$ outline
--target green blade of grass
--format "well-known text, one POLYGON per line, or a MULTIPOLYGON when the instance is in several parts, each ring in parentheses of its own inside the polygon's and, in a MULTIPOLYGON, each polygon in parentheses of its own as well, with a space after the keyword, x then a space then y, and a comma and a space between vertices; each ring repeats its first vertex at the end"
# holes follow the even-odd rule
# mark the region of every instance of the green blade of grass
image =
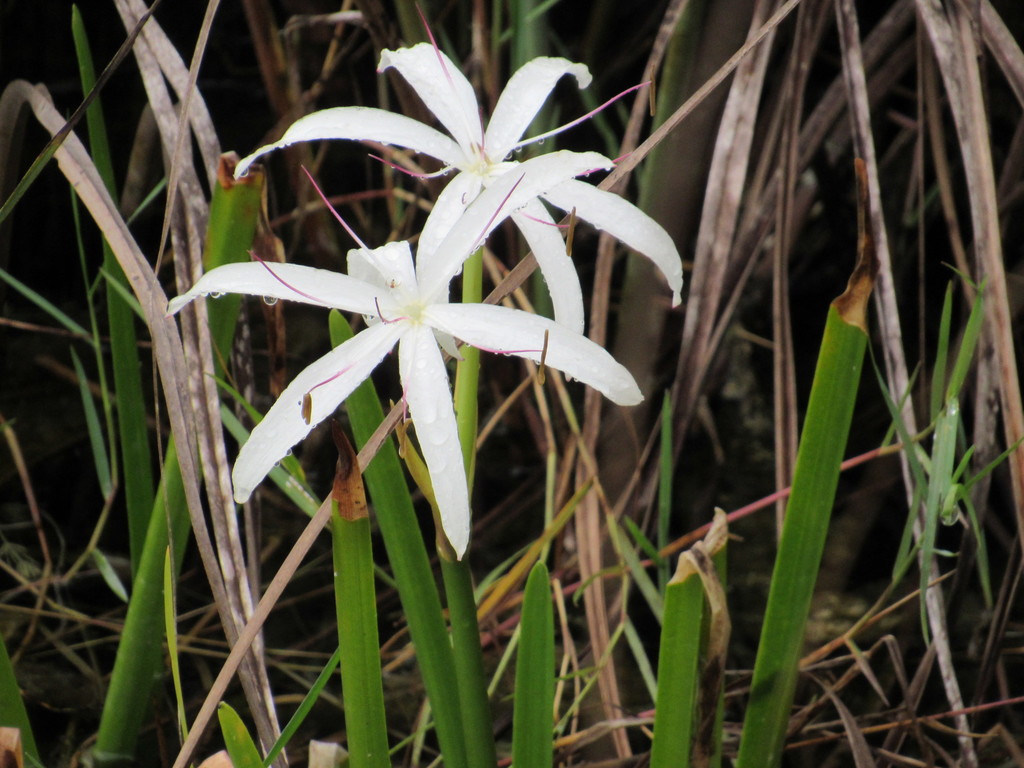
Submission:
POLYGON ((554 625, 548 570, 541 561, 531 569, 524 592, 519 649, 516 662, 512 747, 512 767, 517 768, 528 768, 551 765, 553 753, 552 732, 555 682, 554 625))
MULTIPOLYGON (((678 571, 666 588, 658 664, 658 684, 655 705, 654 737, 651 754, 651 768, 675 768, 689 764, 696 713, 696 698, 701 640, 704 593, 699 576, 691 570, 682 574, 678 571)), ((680 571, 685 561, 680 557, 680 571)))
POLYGON ((262 761, 257 748, 248 730, 235 710, 226 703, 222 701, 218 706, 218 717, 227 752, 230 757, 233 768, 262 768, 262 761))
POLYGON ((793 481, 775 563, 751 686, 750 701, 743 728, 737 764, 738 768, 774 767, 781 759, 789 713, 795 691, 804 630, 836 492, 842 459, 851 425, 857 389, 867 341, 865 314, 877 267, 867 214, 867 195, 862 163, 858 162, 859 260, 846 291, 830 305, 798 451, 793 481))
MULTIPOLYGON (((140 358, 133 308, 124 301, 119 291, 107 290, 106 297, 109 341, 117 410, 117 433, 123 470, 118 476, 122 478, 128 519, 129 543, 133 576, 137 571, 153 501, 154 485, 144 391, 141 376, 143 366, 140 358)), ((91 157, 111 196, 116 198, 116 187, 111 156, 101 102, 97 96, 88 107, 86 115, 91 157)), ((95 71, 83 20, 77 6, 72 6, 72 29, 83 92, 88 95, 96 84, 95 71)), ((109 246, 103 242, 103 269, 111 281, 127 288, 127 279, 109 246)))
MULTIPOLYGON (((392 439, 388 439, 363 473, 394 575, 435 721, 437 733, 446 768, 466 768, 465 748, 461 722, 458 690, 454 681, 452 652, 432 571, 399 458, 392 439)), ((346 399, 346 407, 358 447, 364 445, 385 417, 371 380, 366 380, 346 399)), ((331 341, 335 346, 352 337, 352 329, 341 313, 333 310, 330 314, 331 341)))
POLYGON ((386 768, 390 765, 381 671, 370 525, 363 487, 355 452, 335 421, 333 425, 334 438, 339 451, 339 459, 332 494, 332 533, 336 611, 350 768, 386 768))
POLYGON ((100 488, 104 498, 109 498, 113 490, 110 465, 100 420, 84 369, 78 356, 71 347, 71 357, 78 381, 81 399, 85 416, 91 451, 100 488))
POLYGON ((9 727, 16 728, 20 731, 22 747, 26 755, 35 760, 39 761, 39 754, 14 670, 2 636, 0 634, 0 727, 9 727))
POLYGON ((101 718, 93 755, 96 766, 122 766, 132 763, 139 732, 149 709, 154 683, 161 675, 164 632, 164 609, 163 569, 168 546, 174 554, 174 573, 179 573, 190 525, 174 442, 169 441, 164 464, 164 474, 157 493, 133 588, 101 718))
POLYGON ((263 761, 264 768, 269 767, 298 730, 311 710, 323 689, 327 685, 340 663, 340 649, 336 649, 307 693, 286 726, 282 730, 280 736, 263 761))
POLYGON ((163 574, 164 620, 164 630, 167 641, 168 656, 175 697, 178 731, 182 740, 187 738, 188 730, 183 690, 181 680, 178 649, 174 586, 176 571, 171 553, 170 546, 165 552, 163 574))
POLYGON ((0 267, 0 279, 19 292, 22 296, 30 301, 56 320, 62 326, 69 331, 84 338, 91 338, 90 332, 67 315, 39 293, 23 283, 5 270, 0 267))

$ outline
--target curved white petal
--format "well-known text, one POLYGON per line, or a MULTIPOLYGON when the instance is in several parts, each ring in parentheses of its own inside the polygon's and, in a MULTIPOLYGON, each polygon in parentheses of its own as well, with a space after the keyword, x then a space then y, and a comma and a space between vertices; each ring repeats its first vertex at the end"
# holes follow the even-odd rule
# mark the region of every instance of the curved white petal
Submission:
POLYGON ((574 263, 566 252, 566 244, 560 231, 542 203, 534 199, 513 215, 513 219, 525 238, 537 261, 551 297, 556 321, 575 333, 582 334, 584 329, 584 312, 582 292, 574 263))
POLYGON ((575 77, 580 88, 586 88, 593 78, 585 65, 571 62, 563 58, 539 57, 527 62, 510 78, 500 96, 488 124, 485 136, 485 145, 489 158, 499 162, 518 142, 545 102, 556 84, 563 76, 570 74, 575 77))
POLYGON ((394 67, 416 92, 425 105, 449 131, 466 154, 475 154, 474 147, 481 147, 483 140, 483 132, 477 99, 472 86, 462 73, 446 55, 428 43, 420 43, 412 47, 382 51, 378 71, 394 67))
POLYGON ((480 193, 482 186, 482 179, 477 175, 466 172, 459 172, 445 187, 440 194, 424 224, 417 246, 417 264, 421 264, 432 257, 441 243, 469 205, 480 193))
POLYGON ((365 329, 306 368, 292 381, 263 419, 254 429, 249 439, 241 448, 232 472, 235 500, 240 503, 246 502, 254 489, 279 460, 317 424, 332 413, 336 408, 372 371, 408 328, 406 323, 381 324, 365 329), (310 399, 309 422, 303 418, 303 401, 307 394, 310 399))
POLYGON ((399 346, 399 364, 402 383, 419 444, 428 469, 444 532, 460 560, 467 547, 470 529, 470 512, 467 481, 447 373, 432 329, 423 325, 409 327, 399 346))
POLYGON ((512 354, 539 362, 543 354, 545 331, 549 335, 544 363, 592 387, 619 405, 633 405, 642 401, 643 397, 632 375, 604 349, 589 339, 549 319, 504 307, 480 304, 432 305, 424 313, 428 321, 436 327, 480 349, 505 354, 512 354))
POLYGON ((429 300, 435 300, 461 268, 465 260, 503 220, 535 198, 568 180, 595 170, 611 168, 613 164, 607 157, 594 152, 579 153, 563 150, 535 157, 517 165, 490 183, 487 187, 468 207, 436 250, 435 256, 417 265, 422 295, 429 300))
MULTIPOLYGON (((407 241, 393 241, 377 248, 359 251, 361 258, 368 262, 378 273, 388 288, 402 292, 411 292, 414 296, 417 292, 417 284, 411 249, 407 241)), ((352 261, 352 251, 348 258, 352 261)))
POLYGON ((366 314, 376 312, 375 298, 382 301, 388 294, 381 288, 341 273, 298 265, 272 262, 250 262, 222 265, 203 275, 189 291, 172 299, 168 305, 168 314, 174 314, 191 301, 201 296, 226 293, 245 294, 300 302, 328 308, 338 308, 366 314))
POLYGON ((269 152, 298 142, 329 139, 366 140, 405 147, 437 158, 448 165, 463 165, 466 161, 464 152, 451 138, 431 127, 406 116, 375 108, 365 107, 335 107, 314 112, 299 119, 288 128, 280 140, 262 147, 240 161, 236 167, 235 176, 240 177, 256 159, 269 152))
POLYGON ((577 216, 599 229, 609 233, 634 250, 650 259, 665 276, 673 294, 672 301, 674 306, 680 302, 683 282, 682 262, 675 244, 664 228, 635 206, 619 196, 580 181, 570 180, 546 192, 543 197, 561 209, 569 211, 575 206, 577 216))

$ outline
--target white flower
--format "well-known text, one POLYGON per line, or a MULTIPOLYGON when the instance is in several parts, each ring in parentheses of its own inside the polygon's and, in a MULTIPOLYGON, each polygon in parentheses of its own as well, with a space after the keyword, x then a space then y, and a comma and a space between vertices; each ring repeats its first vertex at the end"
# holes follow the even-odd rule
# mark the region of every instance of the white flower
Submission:
MULTIPOLYGON (((280 140, 257 150, 237 164, 236 176, 261 155, 296 142, 329 139, 367 140, 402 146, 434 157, 458 172, 438 198, 430 221, 423 231, 418 249, 418 261, 426 261, 465 207, 492 181, 521 164, 513 159, 514 151, 570 126, 525 140, 521 138, 562 76, 573 74, 582 89, 592 81, 587 67, 561 58, 538 57, 526 63, 510 78, 485 129, 473 87, 446 55, 426 42, 408 48, 382 51, 378 72, 394 66, 451 136, 409 117, 374 108, 340 107, 317 111, 294 122, 280 140)), ((607 232, 653 261, 665 276, 673 293, 673 305, 678 304, 683 281, 681 260, 672 239, 660 225, 623 198, 571 178, 540 196, 565 212, 575 208, 578 217, 607 232)), ((584 324, 582 292, 572 260, 566 254, 563 239, 545 205, 534 199, 512 216, 535 255, 550 292, 557 321, 580 333, 584 324)))
POLYGON ((188 292, 170 301, 168 312, 173 314, 197 297, 231 292, 288 300, 362 313, 369 321, 368 327, 306 368, 294 378, 239 452, 232 474, 236 501, 243 503, 271 469, 366 378, 397 343, 403 393, 432 482, 443 529, 460 559, 466 549, 470 530, 468 489, 447 373, 439 344, 454 352, 453 338, 488 351, 541 361, 597 389, 618 404, 631 405, 643 400, 633 377, 599 345, 557 323, 529 313, 490 304, 448 304, 448 284, 468 256, 498 223, 568 168, 602 165, 601 155, 568 153, 545 155, 523 163, 524 175, 499 179, 466 209, 430 260, 414 263, 408 242, 394 242, 375 249, 362 248, 348 253, 348 275, 296 265, 272 263, 229 264, 206 273, 188 292))

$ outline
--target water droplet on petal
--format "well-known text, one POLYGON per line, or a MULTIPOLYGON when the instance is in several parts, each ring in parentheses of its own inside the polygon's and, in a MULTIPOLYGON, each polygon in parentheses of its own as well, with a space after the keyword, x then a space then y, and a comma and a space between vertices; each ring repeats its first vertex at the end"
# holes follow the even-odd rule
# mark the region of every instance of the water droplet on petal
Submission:
POLYGON ((545 139, 542 138, 537 141, 537 144, 542 145, 545 143, 545 139))
POLYGON ((273 306, 279 301, 278 297, 268 296, 264 296, 263 299, 264 303, 268 306, 273 306))
POLYGON ((218 299, 224 296, 224 292, 211 292, 208 296, 213 299, 218 299))

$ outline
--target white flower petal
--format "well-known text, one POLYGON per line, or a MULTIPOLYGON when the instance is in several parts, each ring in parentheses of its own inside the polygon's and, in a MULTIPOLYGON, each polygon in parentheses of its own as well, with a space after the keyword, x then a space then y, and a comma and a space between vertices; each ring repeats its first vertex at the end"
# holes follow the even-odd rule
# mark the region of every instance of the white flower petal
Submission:
POLYGON ((545 331, 549 335, 544 364, 559 370, 599 391, 614 402, 621 405, 635 405, 644 399, 631 374, 604 349, 592 341, 546 318, 503 307, 479 304, 460 305, 430 305, 423 315, 432 325, 480 349, 505 354, 512 354, 539 362, 543 353, 545 331))
POLYGON ((306 368, 292 381, 263 419, 254 429, 248 441, 242 446, 232 472, 235 501, 244 503, 273 466, 285 456, 292 446, 302 439, 321 421, 330 415, 336 408, 373 370, 408 328, 406 323, 381 324, 365 329, 306 368), (303 402, 306 395, 310 397, 310 418, 308 422, 303 418, 303 402))
MULTIPOLYGON (((411 292, 414 296, 417 292, 417 284, 411 249, 407 241, 393 241, 377 248, 359 251, 361 258, 370 264, 377 271, 387 287, 393 290, 398 289, 402 292, 411 292)), ((348 261, 352 262, 352 252, 350 252, 348 261)))
POLYGON ((443 189, 433 207, 423 227, 417 246, 417 264, 430 259, 466 208, 480 193, 482 182, 479 176, 466 172, 460 172, 443 189))
POLYGON ((584 330, 584 312, 582 292, 574 263, 565 251, 566 245, 561 233, 545 207, 535 199, 513 215, 513 219, 525 238, 537 261, 551 297, 556 321, 572 331, 582 334, 584 330))
POLYGON ((682 262, 675 244, 664 228, 635 206, 617 195, 579 181, 571 180, 549 190, 541 196, 563 210, 569 211, 574 207, 579 218, 612 235, 634 250, 650 259, 665 276, 672 291, 673 307, 680 302, 683 282, 682 262))
POLYGON ((393 66, 416 92, 426 106, 448 130, 467 155, 476 154, 471 150, 483 144, 483 132, 477 99, 471 84, 446 55, 428 43, 421 43, 409 48, 382 51, 378 72, 393 66))
POLYGON ((571 62, 563 58, 539 57, 524 64, 508 81, 499 98, 489 122, 485 136, 485 146, 489 157, 496 162, 501 160, 518 142, 545 102, 556 84, 564 76, 571 73, 577 80, 580 88, 586 88, 593 78, 585 65, 571 62))
POLYGON ((470 512, 467 481, 447 373, 432 330, 424 325, 411 326, 402 339, 399 349, 400 374, 419 445, 429 472, 444 532, 460 560, 468 545, 470 526, 470 512))
POLYGON ((466 160, 463 150, 449 137, 433 128, 406 116, 379 109, 366 107, 337 107, 314 112, 299 119, 288 128, 280 140, 262 147, 239 162, 235 171, 236 178, 244 174, 252 162, 268 152, 300 142, 331 139, 366 140, 405 147, 437 158, 448 165, 463 165, 466 160))
POLYGON ((417 265, 422 295, 432 302, 446 288, 451 279, 458 273, 466 259, 504 219, 536 197, 574 177, 596 170, 612 168, 613 162, 602 155, 592 152, 579 153, 563 150, 539 156, 519 164, 492 182, 468 207, 436 250, 433 257, 417 265))
POLYGON ((365 282, 383 289, 385 288, 385 281, 376 266, 367 256, 367 252, 361 248, 348 250, 347 257, 347 274, 351 277, 365 282))
POLYGON ((222 265, 203 275, 189 291, 170 300, 167 314, 174 314, 191 301, 201 296, 228 293, 243 294, 295 301, 330 308, 346 309, 364 314, 376 312, 375 296, 383 300, 386 294, 381 288, 340 273, 298 265, 272 262, 252 262, 222 265))

